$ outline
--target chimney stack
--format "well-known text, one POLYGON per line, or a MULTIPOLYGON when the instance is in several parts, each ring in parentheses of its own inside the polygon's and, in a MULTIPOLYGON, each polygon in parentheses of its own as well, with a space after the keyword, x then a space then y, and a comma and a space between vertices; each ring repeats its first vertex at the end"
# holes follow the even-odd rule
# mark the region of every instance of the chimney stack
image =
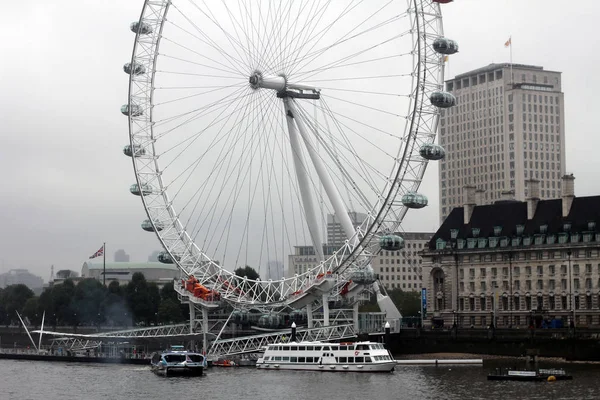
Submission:
POLYGON ((501 192, 501 201, 511 201, 515 199, 515 191, 513 190, 506 190, 501 192))
POLYGON ((477 189, 475 192, 475 202, 477 206, 480 206, 484 205, 484 196, 485 190, 483 189, 477 189))
POLYGON ((476 187, 474 186, 468 185, 463 187, 464 199, 464 224, 469 224, 471 216, 476 205, 475 197, 476 193, 476 187))
POLYGON ((538 203, 540 199, 540 181, 535 179, 530 179, 525 181, 528 187, 529 195, 526 200, 527 202, 527 217, 529 221, 534 217, 538 203))
POLYGON ((561 188, 562 190, 562 213, 563 219, 569 215, 573 200, 575 196, 574 193, 574 181, 575 179, 572 173, 569 175, 564 175, 562 178, 561 188))

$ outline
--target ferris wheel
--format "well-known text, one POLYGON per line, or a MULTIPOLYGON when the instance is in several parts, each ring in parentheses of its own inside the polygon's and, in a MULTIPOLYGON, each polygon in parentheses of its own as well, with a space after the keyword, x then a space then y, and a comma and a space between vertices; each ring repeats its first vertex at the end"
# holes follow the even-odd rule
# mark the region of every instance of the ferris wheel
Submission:
POLYGON ((427 198, 418 192, 428 161, 444 158, 444 149, 434 143, 441 108, 454 106, 454 98, 443 90, 443 56, 457 51, 456 43, 443 37, 440 1, 424 0, 315 1, 253 1, 209 2, 198 0, 145 0, 139 20, 130 25, 135 37, 131 61, 123 67, 129 78, 129 99, 120 111, 129 118, 130 142, 123 151, 132 158, 136 181, 129 190, 140 197, 148 217, 141 225, 144 230, 156 233, 165 250, 158 256, 161 262, 172 263, 223 299, 239 305, 284 305, 323 276, 368 285, 376 281, 370 261, 380 249, 396 251, 403 247, 400 225, 408 209, 427 206, 427 198), (249 266, 264 272, 270 266, 287 265, 290 255, 300 256, 300 264, 285 278, 254 281, 233 275, 235 268, 249 266))

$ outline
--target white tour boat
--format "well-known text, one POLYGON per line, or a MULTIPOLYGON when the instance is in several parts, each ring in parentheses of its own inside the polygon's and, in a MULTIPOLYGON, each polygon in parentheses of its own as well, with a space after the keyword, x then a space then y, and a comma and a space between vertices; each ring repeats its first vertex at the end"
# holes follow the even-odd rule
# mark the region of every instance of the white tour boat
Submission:
POLYGON ((170 376, 176 376, 187 375, 198 376, 202 375, 206 362, 205 356, 199 353, 186 351, 183 346, 172 346, 170 350, 166 350, 161 353, 155 353, 151 360, 151 367, 152 371, 159 375, 170 376))
POLYGON ((320 342, 291 342, 273 344, 266 346, 263 356, 257 360, 256 365, 258 369, 277 370, 297 370, 351 372, 392 372, 397 364, 383 344, 375 342, 334 343, 320 342))

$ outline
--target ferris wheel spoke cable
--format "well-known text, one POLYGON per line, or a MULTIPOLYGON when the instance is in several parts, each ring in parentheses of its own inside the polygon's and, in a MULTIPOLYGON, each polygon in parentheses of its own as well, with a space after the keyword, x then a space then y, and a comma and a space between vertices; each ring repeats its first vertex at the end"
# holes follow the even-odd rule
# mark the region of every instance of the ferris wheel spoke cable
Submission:
MULTIPOLYGON (((354 183, 354 179, 340 161, 340 158, 346 161, 346 165, 354 171, 359 172, 355 167, 357 165, 364 169, 367 166, 371 166, 363 160, 359 159, 352 147, 349 144, 349 140, 343 129, 341 129, 340 122, 335 119, 331 113, 330 115, 335 125, 338 129, 339 136, 345 139, 345 142, 339 141, 330 129, 329 124, 325 127, 324 132, 328 135, 331 145, 321 136, 317 135, 319 142, 329 154, 331 158, 338 167, 345 178, 354 183), (354 156, 354 160, 350 160, 338 151, 344 149, 354 156)), ((360 199, 357 200, 362 204, 368 207, 369 203, 364 196, 361 191, 358 191, 360 199)), ((356 175, 358 176, 372 177, 363 169, 363 174, 356 175)), ((370 186, 375 193, 375 183, 371 181, 370 186)), ((309 124, 313 124, 306 116, 305 121, 309 124)), ((328 109, 315 106, 323 111, 328 111, 328 109)), ((377 171, 375 167, 371 167, 372 171, 377 171)), ((325 115, 324 120, 328 123, 328 119, 325 115)), ((316 131, 314 127, 313 125, 313 131, 316 131)), ((324 100, 322 100, 324 105, 324 100)))
MULTIPOLYGON (((239 92, 246 91, 246 94, 232 99, 227 103, 222 103, 220 100, 198 110, 197 114, 180 123, 174 127, 170 128, 166 131, 157 133, 158 138, 165 136, 172 133, 188 124, 190 124, 198 119, 208 115, 210 112, 214 112, 221 109, 228 109, 234 102, 239 102, 253 95, 251 91, 246 88, 242 88, 239 92), (217 107, 211 110, 212 107, 217 107)), ((181 151, 185 151, 190 141, 195 141, 208 130, 205 127, 204 128, 183 139, 167 148, 167 149, 159 154, 160 156, 165 155, 185 144, 187 146, 181 151)), ((179 153, 180 156, 183 153, 179 153)))
MULTIPOLYGON (((349 37, 348 36, 358 28, 371 19, 393 1, 392 0, 364 20, 331 44, 324 47, 318 50, 312 51, 319 41, 318 41, 309 49, 309 53, 305 54, 303 58, 304 63, 298 64, 298 68, 293 69, 301 70, 304 68, 311 62, 324 53, 348 41, 356 38, 372 31, 393 21, 397 17, 392 17, 387 23, 383 23, 379 26, 368 28, 363 31, 349 37)), ((339 21, 339 17, 324 31, 319 40, 325 36, 325 35, 334 24, 339 21)))
MULTIPOLYGON (((331 71, 331 70, 349 67, 353 67, 359 65, 380 61, 409 56, 412 56, 412 52, 407 53, 403 53, 392 55, 377 57, 365 60, 358 61, 354 61, 350 63, 345 63, 337 64, 333 66, 316 68, 311 70, 303 71, 300 74, 296 75, 298 78, 307 83, 314 82, 314 80, 311 80, 305 76, 317 73, 324 71, 331 71)), ((410 75, 412 76, 412 72, 410 75)))
MULTIPOLYGON (((330 146, 328 142, 320 135, 315 135, 318 142, 324 149, 329 158, 325 159, 322 153, 318 155, 324 162, 326 166, 331 164, 325 162, 329 160, 332 161, 332 166, 328 167, 329 173, 335 175, 338 173, 342 176, 337 179, 342 182, 345 182, 350 175, 344 166, 340 161, 340 157, 345 159, 345 156, 340 156, 337 150, 341 148, 341 146, 330 146), (334 170, 333 165, 338 168, 334 170)), ((300 112, 305 123, 310 126, 313 133, 317 132, 311 120, 306 113, 306 111, 299 107, 300 112)), ((362 165, 366 163, 357 157, 350 147, 348 148, 349 152, 355 156, 354 162, 348 161, 347 165, 352 168, 354 164, 362 165)), ((362 205, 369 205, 368 201, 366 204, 362 200, 366 198, 363 193, 359 190, 358 185, 352 189, 359 194, 355 199, 359 201, 362 205)), ((345 137, 344 133, 340 131, 340 136, 345 137)), ((345 189, 349 189, 347 185, 345 185, 345 189)), ((350 182, 354 182, 354 180, 350 180, 350 182)), ((350 195, 348 200, 351 200, 350 195)))
MULTIPOLYGON (((346 8, 341 11, 333 20, 332 22, 327 25, 309 40, 304 42, 301 46, 298 45, 299 39, 297 40, 293 50, 290 51, 289 55, 284 58, 283 61, 286 71, 293 64, 301 57, 300 53, 307 43, 318 37, 316 44, 320 39, 326 35, 335 24, 342 20, 342 18, 359 5, 358 4, 352 7, 351 8, 351 2, 346 8)), ((291 43, 297 38, 293 37, 291 43)))
MULTIPOLYGON (((189 142, 186 138, 187 143, 185 148, 180 151, 179 156, 181 156, 186 150, 190 148, 193 143, 200 138, 201 134, 205 132, 210 128, 222 122, 223 124, 219 130, 222 131, 227 123, 235 113, 229 113, 224 116, 223 115, 234 102, 230 102, 227 107, 222 109, 220 113, 200 132, 194 135, 194 138, 189 142)), ((191 165, 197 165, 202 160, 205 155, 210 154, 212 149, 221 141, 230 139, 227 135, 215 137, 212 142, 208 144, 207 148, 195 159, 193 163, 172 179, 171 184, 175 183, 179 178, 183 177, 186 172, 193 170, 191 165)), ((163 172, 168 169, 178 158, 174 158, 172 162, 165 165, 163 172)), ((242 100, 243 99, 239 98, 234 101, 241 104, 242 100)), ((238 104, 235 108, 241 108, 243 105, 238 104)), ((186 182, 190 179, 191 173, 189 173, 186 182)), ((173 199, 178 195, 176 193, 173 199)), ((241 124, 241 121, 237 122, 241 124)))
MULTIPOLYGON (((218 61, 209 57, 204 54, 192 50, 176 42, 169 40, 170 42, 187 50, 200 57, 219 65, 225 69, 243 76, 243 73, 240 67, 243 67, 243 62, 233 57, 228 53, 224 53, 223 49, 213 44, 213 42, 205 40, 195 35, 191 32, 177 24, 170 21, 167 21, 173 26, 202 43, 210 46, 221 53, 228 63, 226 64, 218 61)), ((203 36, 208 37, 208 35, 201 30, 197 25, 188 19, 188 22, 203 36)))
MULTIPOLYGON (((235 200, 234 192, 232 191, 229 196, 225 205, 225 206, 234 200, 235 200)), ((260 132, 257 132, 258 127, 257 126, 251 134, 251 135, 255 137, 261 134, 260 132)), ((251 161, 253 161, 254 155, 251 147, 249 154, 251 155, 247 158, 251 161)), ((237 170, 232 169, 230 176, 226 177, 224 181, 229 181, 231 175, 237 170)), ((260 148, 260 140, 256 141, 258 142, 255 148, 260 148)), ((216 231, 215 233, 208 235, 212 239, 216 235, 216 231)), ((237 164, 240 169, 243 167, 243 163, 239 163, 237 164)), ((251 166, 244 170, 248 171, 253 170, 251 166)), ((221 214, 225 212, 226 207, 223 207, 221 214)), ((241 171, 238 171, 238 176, 241 175, 241 171)), ((215 203, 214 209, 217 210, 217 206, 215 203)), ((221 198, 221 193, 219 193, 218 198, 221 198)), ((257 116, 253 117, 253 123, 256 117, 257 116)), ((214 222, 211 218, 211 226, 213 222, 214 222)), ((209 232, 211 229, 209 225, 209 232)), ((217 221, 221 218, 219 217, 217 221)), ((256 106, 255 109, 256 111, 256 106)))
MULTIPOLYGON (((228 158, 229 162, 225 172, 227 176, 220 180, 218 171, 222 169, 225 164, 226 158, 224 157, 219 157, 221 161, 216 165, 214 165, 212 170, 204 181, 197 190, 195 194, 196 196, 199 192, 201 195, 205 193, 208 195, 213 193, 222 194, 222 189, 215 193, 215 185, 219 182, 226 183, 231 176, 232 172, 227 173, 229 170, 233 161, 233 157, 228 158), (209 188, 204 187, 211 182, 213 185, 209 188)), ((259 106, 256 103, 256 97, 255 95, 247 105, 245 112, 237 117, 237 121, 235 125, 232 129, 236 127, 243 127, 247 121, 244 120, 244 116, 251 114, 251 109, 259 106)), ((223 153, 224 148, 220 151, 219 156, 233 152, 234 147, 240 142, 237 140, 241 135, 241 133, 246 133, 238 129, 239 135, 216 135, 221 136, 229 137, 230 141, 230 146, 228 150, 223 153)), ((215 212, 217 203, 219 200, 220 196, 217 196, 210 208, 215 212)), ((201 197, 198 196, 195 206, 196 208, 200 203, 201 197)), ((264 96, 263 94, 258 95, 263 98, 258 101, 264 101, 264 96)))
MULTIPOLYGON (((239 51, 242 50, 243 52, 243 46, 231 35, 227 33, 214 17, 214 15, 209 15, 205 12, 197 5, 195 1, 189 0, 189 2, 215 26, 222 32, 229 43, 239 58, 243 58, 239 51)), ((229 54, 225 50, 215 44, 214 45, 214 41, 210 40, 213 44, 212 46, 223 55, 229 54)), ((203 0, 204 8, 210 12, 211 7, 207 5, 203 0)), ((189 21, 192 25, 197 27, 201 31, 193 21, 189 21)), ((211 37, 207 35, 207 40, 211 37)))
MULTIPOLYGON (((297 36, 297 41, 293 36, 289 46, 290 50, 289 57, 283 61, 287 71, 289 69, 289 74, 293 74, 293 70, 290 68, 291 64, 295 63, 299 56, 301 51, 307 44, 310 36, 317 26, 328 7, 324 6, 318 10, 309 18, 304 23, 297 36), (292 61, 291 57, 295 57, 292 61)), ((313 2, 312 5, 317 9, 317 2, 313 2)), ((308 14, 311 15, 312 7, 308 14)), ((327 6, 331 3, 328 1, 327 6)))

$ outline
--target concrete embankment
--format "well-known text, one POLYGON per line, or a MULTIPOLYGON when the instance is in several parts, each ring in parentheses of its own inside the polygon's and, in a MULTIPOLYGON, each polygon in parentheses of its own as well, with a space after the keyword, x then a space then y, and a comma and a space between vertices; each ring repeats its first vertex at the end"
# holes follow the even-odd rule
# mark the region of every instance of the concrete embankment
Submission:
POLYGON ((150 365, 150 359, 134 358, 124 358, 94 357, 66 356, 35 354, 5 353, 0 353, 0 359, 23 360, 37 361, 60 362, 98 363, 119 364, 150 365))

